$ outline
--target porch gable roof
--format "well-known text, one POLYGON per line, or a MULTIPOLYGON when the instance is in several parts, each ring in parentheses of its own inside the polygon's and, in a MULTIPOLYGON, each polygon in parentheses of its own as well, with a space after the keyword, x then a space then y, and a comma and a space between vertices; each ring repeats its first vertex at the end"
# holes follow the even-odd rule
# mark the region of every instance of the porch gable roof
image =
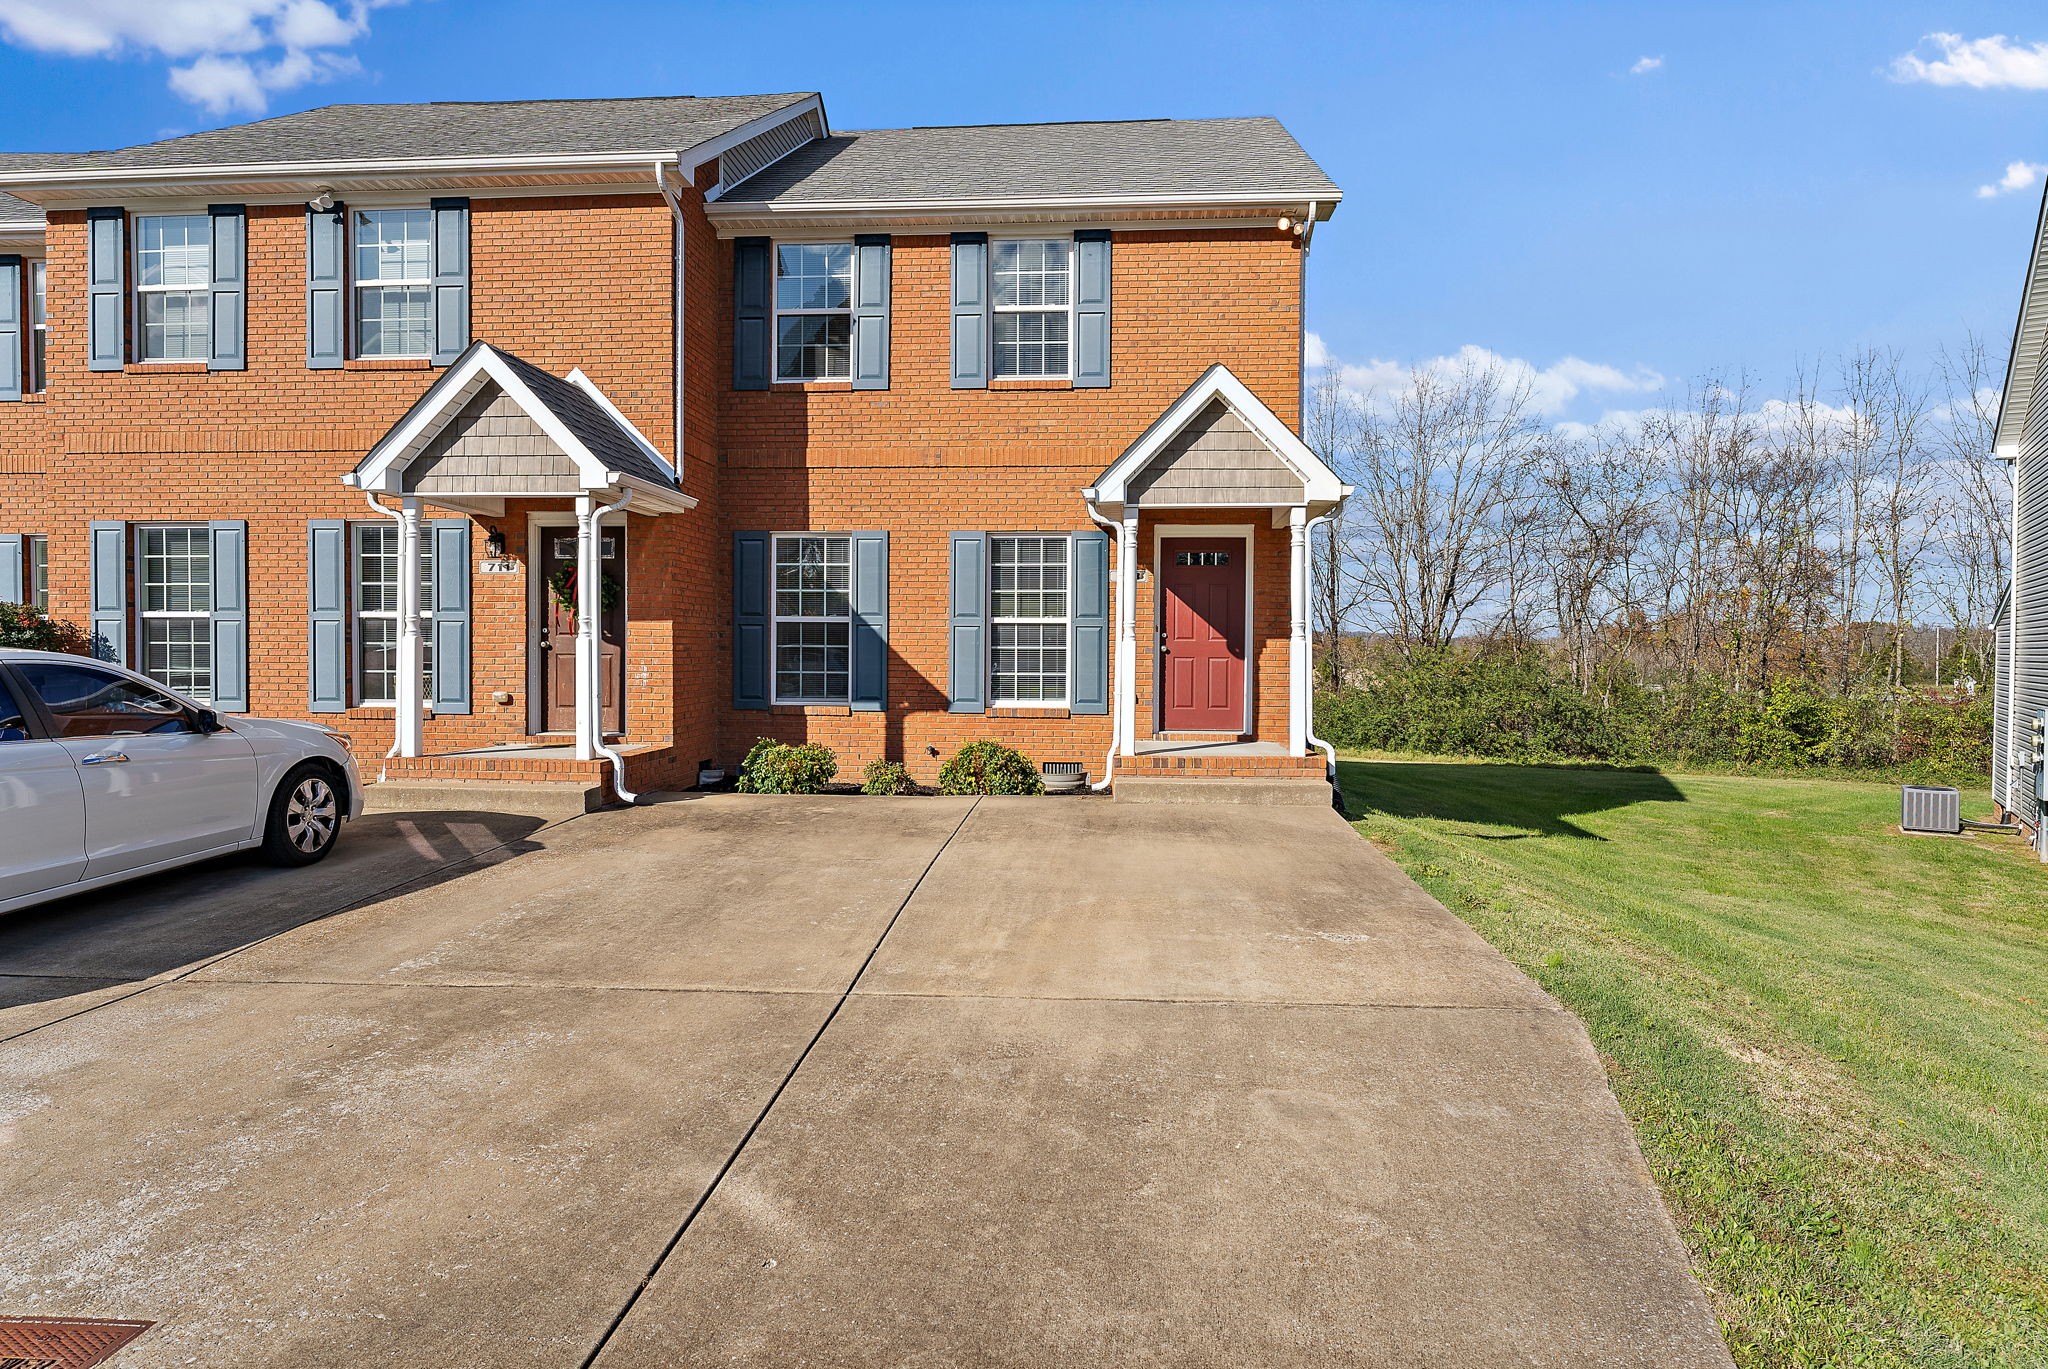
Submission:
MULTIPOLYGON (((473 343, 343 479, 344 483, 374 493, 409 494, 406 476, 413 463, 434 448, 436 439, 463 415, 470 402, 492 386, 510 400, 572 465, 574 488, 548 492, 614 495, 632 491, 634 511, 653 513, 690 509, 697 501, 682 492, 674 467, 579 368, 561 378, 482 340, 473 343)), ((506 488, 490 488, 486 477, 475 488, 452 492, 470 499, 529 495, 540 491, 507 483, 506 488)), ((548 473, 543 462, 535 458, 534 473, 548 473)))
MULTIPOLYGON (((1277 414, 1221 363, 1212 366, 1099 476, 1083 497, 1100 508, 1122 509, 1126 504, 1146 503, 1147 476, 1156 462, 1174 456, 1183 433, 1213 419, 1211 406, 1218 404, 1235 416, 1301 484, 1301 498, 1284 500, 1286 504, 1304 503, 1313 511, 1328 511, 1351 492, 1334 471, 1311 450, 1277 414)), ((1273 501, 1261 496, 1246 506, 1266 506, 1273 501)))

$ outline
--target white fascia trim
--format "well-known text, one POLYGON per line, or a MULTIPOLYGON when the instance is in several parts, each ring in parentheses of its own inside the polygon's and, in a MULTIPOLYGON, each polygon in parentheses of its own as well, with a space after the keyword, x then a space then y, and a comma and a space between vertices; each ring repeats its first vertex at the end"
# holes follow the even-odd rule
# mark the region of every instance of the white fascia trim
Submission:
POLYGON ((2001 456, 2017 455, 2026 424, 2027 413, 2043 359, 2041 330, 2030 327, 2038 295, 2048 294, 2048 224, 2048 187, 2044 187, 2042 203, 2037 219, 1999 408, 1994 425, 1994 451, 2001 456))
POLYGON ((1261 191, 1213 193, 1198 195, 1103 195, 779 202, 775 201, 722 202, 714 217, 727 215, 868 214, 883 216, 925 213, 961 213, 1039 209, 1075 209, 1106 210, 1175 208, 1202 209, 1284 204, 1315 205, 1318 219, 1327 219, 1343 196, 1337 191, 1261 191))
MULTIPOLYGON (((717 158, 738 145, 775 127, 813 112, 818 116, 819 138, 831 136, 821 95, 815 95, 798 104, 759 118, 730 133, 686 151, 692 165, 682 168, 686 173, 707 161, 717 158)), ((800 142, 751 174, 756 176, 817 139, 800 142)), ((704 200, 706 205, 716 202, 728 188, 722 180, 705 191, 704 200)))
POLYGON ((639 430, 580 368, 575 368, 565 377, 566 381, 582 390, 600 406, 632 439, 637 446, 672 478, 679 480, 677 469, 639 430))
POLYGON ((1339 503, 1348 491, 1340 478, 1257 396, 1223 364, 1214 364, 1139 437, 1094 483, 1092 499, 1120 507, 1126 502, 1129 483, 1155 459, 1172 439, 1213 400, 1221 399, 1303 482, 1305 504, 1339 503))

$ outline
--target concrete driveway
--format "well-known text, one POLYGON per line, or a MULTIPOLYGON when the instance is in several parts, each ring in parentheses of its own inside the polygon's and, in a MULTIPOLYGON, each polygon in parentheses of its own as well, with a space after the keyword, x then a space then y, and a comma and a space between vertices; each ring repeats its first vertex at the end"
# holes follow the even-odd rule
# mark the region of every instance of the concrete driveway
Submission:
POLYGON ((862 1366, 1728 1365, 1710 1314, 1579 1025, 1328 812, 1107 804, 1098 800, 774 799, 724 796, 588 816, 493 810, 373 815, 326 865, 291 873, 226 863, 0 922, 0 1313, 156 1321, 115 1365, 862 1366))

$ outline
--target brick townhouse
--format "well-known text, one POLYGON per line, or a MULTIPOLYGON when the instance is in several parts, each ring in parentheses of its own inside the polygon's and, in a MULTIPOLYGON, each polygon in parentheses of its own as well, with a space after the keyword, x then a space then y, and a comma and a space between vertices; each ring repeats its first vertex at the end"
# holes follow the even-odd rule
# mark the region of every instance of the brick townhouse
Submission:
POLYGON ((817 94, 333 107, 103 153, 0 156, 0 599, 28 599, 91 630, 96 650, 229 712, 323 719, 390 776, 609 779, 625 791, 690 785, 704 760, 731 765, 761 736, 827 742, 849 770, 886 755, 927 781, 961 742, 990 737, 1110 779, 1170 771, 1322 776, 1308 720, 1307 533, 1346 491, 1299 439, 1306 258, 1340 192, 1277 122, 1260 118, 833 131, 817 94))

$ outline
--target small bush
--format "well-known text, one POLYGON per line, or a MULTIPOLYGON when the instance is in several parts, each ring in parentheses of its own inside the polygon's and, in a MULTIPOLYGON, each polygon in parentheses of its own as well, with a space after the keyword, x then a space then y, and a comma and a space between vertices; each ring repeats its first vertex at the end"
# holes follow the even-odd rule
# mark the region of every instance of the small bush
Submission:
POLYGON ((764 738, 756 743, 742 763, 736 787, 739 792, 765 794, 814 794, 822 791, 838 770, 836 756, 830 748, 818 743, 788 744, 764 738))
POLYGON ((863 775, 862 792, 867 795, 882 796, 902 795, 912 793, 915 787, 905 767, 900 763, 885 759, 875 759, 864 768, 863 775))
POLYGON ((0 602, 0 647, 53 651, 84 655, 90 654, 87 634, 72 623, 51 617, 30 604, 0 602))
POLYGON ((943 765, 940 774, 940 792, 947 795, 982 795, 986 794, 1035 795, 1044 793, 1042 781, 1035 766, 1020 751, 995 741, 975 741, 965 745, 943 765))

